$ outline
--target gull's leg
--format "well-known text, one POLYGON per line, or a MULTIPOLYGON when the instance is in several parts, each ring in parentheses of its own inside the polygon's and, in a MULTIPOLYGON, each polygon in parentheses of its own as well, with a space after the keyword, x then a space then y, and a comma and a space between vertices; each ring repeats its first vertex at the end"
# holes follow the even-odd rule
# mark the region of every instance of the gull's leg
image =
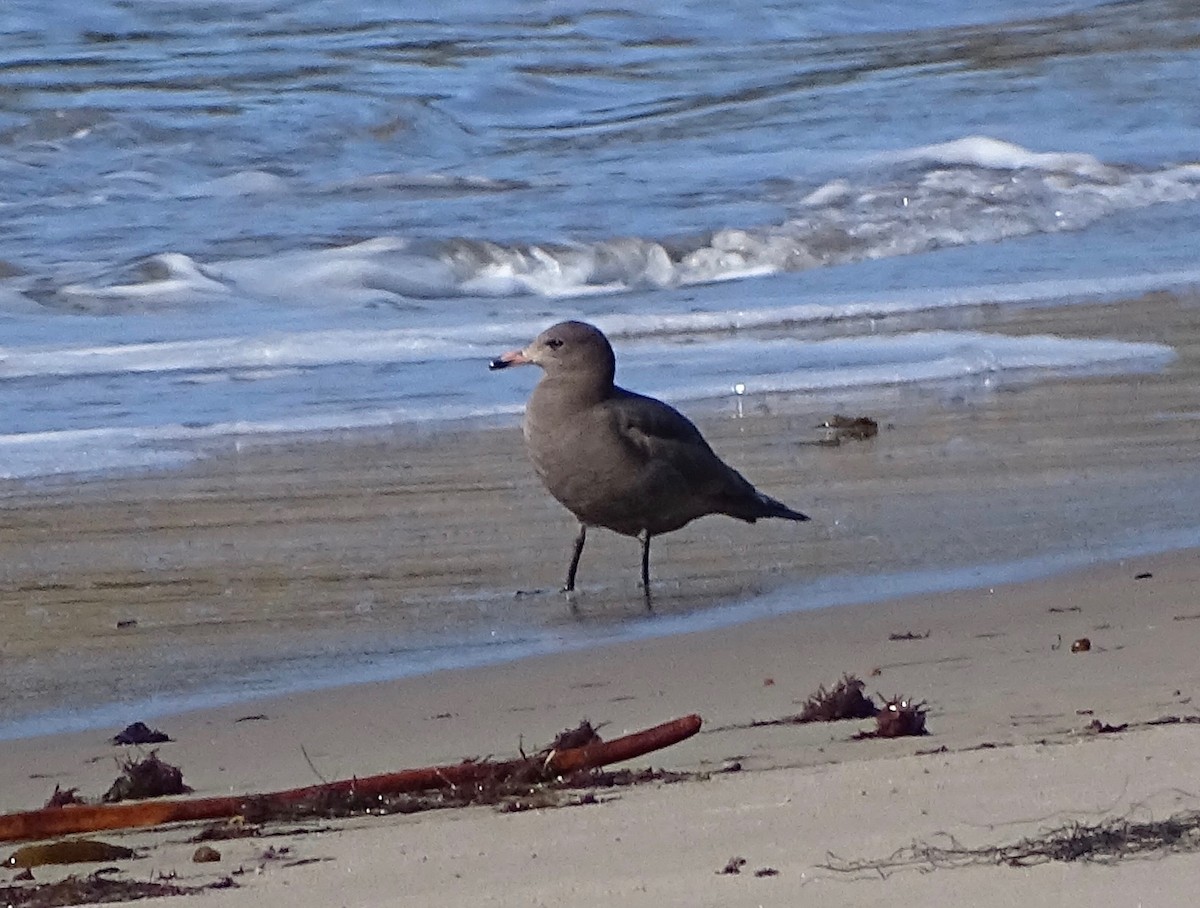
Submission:
POLYGON ((652 610, 651 590, 650 586, 649 571, 650 548, 651 534, 648 530, 643 530, 639 537, 642 544, 641 577, 645 604, 647 611, 652 610))
POLYGON ((569 566, 565 585, 562 592, 572 592, 575 588, 575 582, 577 570, 586 539, 587 526, 581 522, 579 525, 578 533, 574 541, 574 545, 572 557, 569 566))

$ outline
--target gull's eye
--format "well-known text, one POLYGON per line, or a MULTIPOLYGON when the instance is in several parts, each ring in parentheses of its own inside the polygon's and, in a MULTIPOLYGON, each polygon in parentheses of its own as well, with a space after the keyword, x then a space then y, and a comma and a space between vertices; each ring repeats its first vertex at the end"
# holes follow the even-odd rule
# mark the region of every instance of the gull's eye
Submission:
POLYGON ((559 338, 551 338, 546 341, 547 346, 552 349, 557 349, 563 346, 564 341, 559 338))

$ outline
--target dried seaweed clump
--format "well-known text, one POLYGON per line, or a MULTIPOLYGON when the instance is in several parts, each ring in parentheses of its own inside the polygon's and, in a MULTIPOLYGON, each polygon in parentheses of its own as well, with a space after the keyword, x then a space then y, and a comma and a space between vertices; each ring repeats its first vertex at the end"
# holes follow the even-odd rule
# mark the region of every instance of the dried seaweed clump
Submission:
POLYGON ((259 822, 320 818, 325 819, 363 815, 405 815, 432 810, 460 808, 472 806, 491 806, 503 814, 530 810, 599 804, 596 791, 656 782, 669 784, 674 782, 702 778, 704 774, 682 773, 651 769, 606 771, 599 769, 581 770, 562 777, 549 778, 541 772, 542 762, 536 756, 528 758, 530 765, 527 771, 504 777, 443 789, 366 797, 353 793, 326 797, 257 814, 255 804, 247 802, 248 812, 259 822))
POLYGON ((55 908, 65 906, 119 902, 148 898, 189 894, 207 890, 233 888, 236 884, 228 877, 203 886, 185 886, 165 881, 113 879, 103 869, 87 876, 69 876, 59 881, 25 886, 0 886, 0 903, 11 908, 55 908))
POLYGON ((847 861, 832 855, 824 868, 840 872, 882 874, 903 869, 951 868, 978 865, 1025 867, 1056 861, 1111 864, 1120 860, 1139 857, 1159 857, 1168 853, 1194 853, 1200 850, 1200 812, 1190 811, 1173 815, 1162 820, 1136 823, 1124 818, 1107 819, 1095 824, 1069 823, 1038 836, 1024 838, 1012 844, 966 848, 950 837, 947 848, 922 842, 900 849, 885 859, 847 861))
POLYGON ((409 814, 431 810, 472 806, 490 806, 505 813, 537 809, 597 804, 596 790, 656 782, 668 783, 698 776, 651 769, 606 771, 599 768, 586 769, 560 775, 553 770, 551 757, 558 751, 600 744, 602 740, 589 721, 584 720, 579 726, 563 731, 547 746, 510 764, 497 764, 495 775, 465 784, 417 792, 365 796, 357 792, 327 792, 311 799, 282 807, 269 805, 261 799, 246 799, 244 815, 249 822, 258 822, 370 815, 409 814))
POLYGON ((205 842, 257 837, 261 835, 261 827, 245 822, 242 816, 228 820, 224 820, 207 825, 186 841, 190 843, 201 843, 205 842))
POLYGON ((884 701, 884 706, 876 716, 877 728, 873 731, 860 733, 854 737, 859 739, 872 738, 893 738, 909 736, 919 736, 928 734, 926 723, 927 708, 924 701, 916 702, 898 696, 886 699, 879 695, 884 701))
POLYGON ((878 433, 878 424, 876 420, 865 416, 853 417, 837 414, 817 426, 826 430, 821 443, 827 445, 835 446, 849 440, 855 440, 864 441, 875 437, 878 433))
POLYGON ((87 803, 78 793, 78 788, 74 787, 66 789, 63 789, 56 783, 54 791, 43 807, 45 808, 62 807, 70 805, 79 805, 87 803))
POLYGON ((845 674, 833 688, 828 690, 822 685, 809 697, 800 713, 794 717, 794 722, 801 723, 823 721, 827 722, 848 719, 857 719, 875 717, 879 711, 871 699, 863 695, 864 683, 853 675, 845 674))
POLYGON ((126 759, 122 767, 122 773, 100 799, 105 803, 190 793, 192 789, 184 783, 180 769, 159 759, 155 750, 141 760, 126 759))
POLYGON ((603 742, 592 723, 585 718, 577 727, 566 729, 558 734, 550 745, 538 753, 544 757, 558 751, 578 748, 603 742))
POLYGON ((110 740, 115 745, 143 745, 169 742, 173 740, 165 733, 157 729, 152 729, 140 720, 127 726, 110 740))
POLYGON ((741 873, 742 869, 748 862, 745 858, 738 856, 734 856, 729 859, 724 866, 718 873, 720 875, 737 875, 741 873))

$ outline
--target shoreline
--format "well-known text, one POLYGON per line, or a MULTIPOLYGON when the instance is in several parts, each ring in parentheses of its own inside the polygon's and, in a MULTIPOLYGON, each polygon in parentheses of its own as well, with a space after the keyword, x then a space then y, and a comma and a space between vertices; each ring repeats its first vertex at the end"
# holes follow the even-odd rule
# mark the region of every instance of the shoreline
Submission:
MULTIPOLYGON (((794 746, 804 748, 836 732, 872 722, 753 728, 737 724, 791 712, 803 696, 847 673, 929 703, 932 736, 875 743, 890 756, 933 741, 957 748, 969 746, 986 725, 1007 714, 1015 741, 1071 718, 1071 712, 1021 710, 1079 697, 1102 704, 1105 720, 1138 721, 1147 706, 1176 704, 1196 714, 1188 684, 1200 695, 1200 670, 1184 659, 1200 637, 1200 607, 1192 593, 1200 578, 1200 547, 1119 558, 1007 583, 899 595, 892 598, 769 615, 750 621, 538 654, 521 659, 265 696, 155 716, 175 740, 171 753, 220 743, 245 716, 256 718, 237 731, 243 743, 259 735, 277 744, 280 734, 347 765, 366 760, 348 774, 363 775, 411 765, 452 761, 472 752, 469 741, 512 718, 534 726, 526 734, 549 737, 581 718, 622 724, 608 728, 607 738, 695 711, 706 720, 701 735, 669 753, 693 752, 683 763, 693 769, 713 761, 704 742, 712 735, 735 730, 772 738, 800 735, 794 746), (366 716, 377 740, 364 752, 352 732, 366 716), (1067 645, 1076 634, 1093 638, 1092 652, 1076 655, 1067 645), (1177 694, 1156 689, 1186 666, 1177 694), (1029 674, 1007 676, 999 687, 990 684, 1018 664, 1029 674), (1136 681, 1122 674, 1131 661, 1140 665, 1136 681), (394 735, 416 724, 429 735, 394 735), (1051 675, 1059 679, 1055 687, 1040 687, 1051 675), (1161 653, 1161 659, 1140 663, 1148 653, 1161 653)), ((90 756, 76 762, 79 752, 125 754, 107 742, 111 729, 90 728, 3 741, 0 757, 7 783, 0 788, 0 810, 20 809, 20 788, 41 789, 70 765, 73 785, 83 776, 105 777, 113 771, 90 756), (44 762, 22 783, 12 770, 37 753, 44 762)), ((198 793, 255 790, 278 778, 283 766, 239 764, 249 787, 228 784, 224 764, 188 777, 198 793)), ((810 751, 802 762, 823 763, 863 747, 846 736, 810 751)), ((300 784, 313 773, 306 765, 292 784, 300 784)), ((748 768, 771 768, 766 764, 748 757, 748 768)))
MULTIPOLYGON (((568 633, 520 637, 509 640, 468 640, 455 647, 433 638, 405 653, 384 653, 355 669, 310 663, 282 677, 238 678, 238 689, 223 687, 196 690, 173 697, 99 705, 83 713, 71 710, 30 715, 0 726, 0 746, 9 741, 115 729, 135 719, 152 720, 218 708, 237 708, 287 697, 320 694, 327 691, 502 666, 528 659, 629 645, 671 637, 718 632, 799 613, 819 614, 834 609, 865 608, 931 595, 980 592, 985 588, 1033 583, 1137 559, 1176 555, 1200 550, 1200 526, 1148 539, 1012 562, 910 572, 897 575, 828 578, 825 582, 803 589, 785 586, 740 602, 725 603, 696 614, 657 618, 653 614, 596 630, 581 626, 568 633), (804 595, 804 605, 788 604, 804 595)), ((322 662, 338 661, 339 655, 322 662)))

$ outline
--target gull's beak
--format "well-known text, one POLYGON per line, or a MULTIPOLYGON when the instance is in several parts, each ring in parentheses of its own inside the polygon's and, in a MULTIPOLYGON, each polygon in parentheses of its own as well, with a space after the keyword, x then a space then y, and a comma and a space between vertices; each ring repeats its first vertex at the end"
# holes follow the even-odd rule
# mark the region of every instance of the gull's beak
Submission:
POLYGON ((497 370, 516 365, 531 364, 532 360, 526 356, 523 350, 516 350, 507 352, 492 360, 489 364, 489 370, 497 370))

